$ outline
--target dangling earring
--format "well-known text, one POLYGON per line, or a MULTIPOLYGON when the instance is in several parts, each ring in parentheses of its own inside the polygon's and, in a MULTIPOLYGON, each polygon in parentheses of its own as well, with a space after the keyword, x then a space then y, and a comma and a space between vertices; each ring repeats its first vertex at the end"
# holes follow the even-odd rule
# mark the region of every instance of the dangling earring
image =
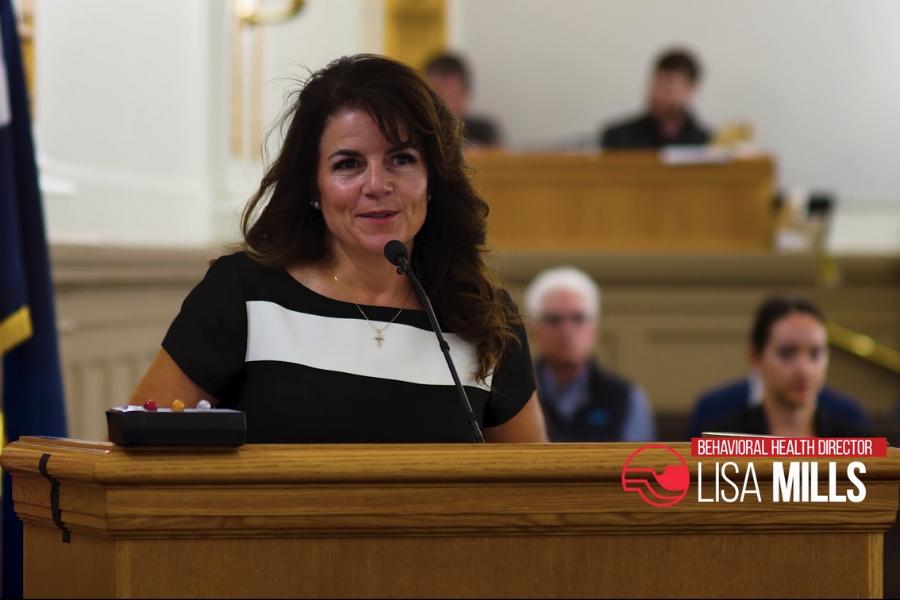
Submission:
POLYGON ((321 210, 321 206, 319 201, 313 201, 309 203, 315 210, 319 211, 321 210))
POLYGON ((432 202, 433 198, 432 194, 429 192, 427 196, 427 202, 430 203, 432 202))

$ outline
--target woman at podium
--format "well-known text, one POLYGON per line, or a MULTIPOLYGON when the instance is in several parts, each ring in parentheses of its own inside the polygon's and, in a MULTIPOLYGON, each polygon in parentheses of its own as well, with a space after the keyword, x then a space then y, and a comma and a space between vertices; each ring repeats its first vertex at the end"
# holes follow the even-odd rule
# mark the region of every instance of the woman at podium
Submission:
POLYGON ((487 441, 543 441, 545 437, 526 336, 516 307, 484 265, 487 204, 476 194, 466 173, 459 122, 415 72, 401 63, 372 54, 340 58, 312 75, 286 112, 284 144, 244 211, 242 251, 216 259, 201 282, 189 293, 163 341, 162 349, 136 389, 132 404, 152 399, 163 406, 176 397, 190 407, 202 400, 246 412, 249 442, 472 442, 474 432, 423 306, 409 281, 384 256, 386 242, 399 239, 409 251, 409 263, 431 301, 474 415, 487 441))

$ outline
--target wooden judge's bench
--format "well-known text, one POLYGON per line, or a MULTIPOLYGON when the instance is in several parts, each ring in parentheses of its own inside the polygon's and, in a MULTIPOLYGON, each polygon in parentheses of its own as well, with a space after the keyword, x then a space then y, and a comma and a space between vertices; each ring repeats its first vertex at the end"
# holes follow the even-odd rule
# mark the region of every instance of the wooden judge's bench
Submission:
MULTIPOLYGON (((168 449, 126 451, 110 444, 25 437, 4 449, 1 465, 12 474, 15 509, 24 522, 24 580, 26 597, 649 597, 665 596, 878 597, 882 594, 883 533, 896 517, 900 476, 900 450, 890 449, 888 458, 865 459, 867 496, 862 503, 799 504, 771 502, 771 461, 754 459, 763 501, 698 503, 695 472, 683 501, 667 508, 655 508, 622 487, 622 468, 637 444, 429 445, 249 445, 236 450, 168 449)), ((688 444, 670 444, 695 469, 688 444)), ((837 487, 846 490, 845 460, 839 460, 837 487)), ((657 460, 640 465, 659 471, 672 461, 657 460)), ((704 496, 712 497, 712 481, 706 479, 704 496)))
POLYGON ((763 155, 717 162, 674 163, 663 159, 661 153, 640 151, 597 153, 536 153, 518 154, 491 151, 470 153, 467 157, 477 188, 490 205, 488 228, 490 246, 499 250, 560 251, 697 252, 765 252, 772 247, 775 165, 771 158, 763 155))

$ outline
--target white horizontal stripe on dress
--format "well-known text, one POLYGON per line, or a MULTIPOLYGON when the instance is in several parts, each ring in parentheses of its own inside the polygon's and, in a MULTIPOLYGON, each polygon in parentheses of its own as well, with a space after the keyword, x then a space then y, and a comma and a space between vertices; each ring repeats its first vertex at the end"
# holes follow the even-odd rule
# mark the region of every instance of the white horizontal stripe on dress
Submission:
MULTIPOLYGON (((245 362, 277 361, 302 365, 318 369, 426 385, 453 385, 453 380, 434 333, 416 327, 395 322, 384 331, 381 348, 375 341, 375 332, 365 320, 329 317, 289 310, 275 303, 266 301, 247 301, 248 332, 245 362)), ((490 390, 491 376, 485 383, 477 382, 475 376, 478 366, 476 348, 455 334, 447 333, 445 337, 450 347, 450 352, 463 385, 490 390)), ((381 329, 387 322, 372 320, 381 329)))

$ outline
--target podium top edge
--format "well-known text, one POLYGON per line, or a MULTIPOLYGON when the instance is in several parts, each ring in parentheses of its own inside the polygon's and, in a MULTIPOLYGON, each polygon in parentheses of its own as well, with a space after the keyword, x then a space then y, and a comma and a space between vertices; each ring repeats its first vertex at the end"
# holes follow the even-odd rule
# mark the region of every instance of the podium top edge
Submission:
MULTIPOLYGON (((150 483, 178 484, 339 482, 440 481, 455 482, 472 481, 570 481, 619 482, 625 462, 641 448, 663 448, 661 455, 645 454, 640 466, 663 470, 672 459, 665 449, 670 449, 692 467, 697 460, 716 461, 754 462, 756 470, 767 471, 775 461, 817 459, 758 458, 691 458, 690 442, 655 443, 485 444, 251 444, 236 448, 153 448, 125 449, 106 442, 32 437, 25 437, 5 447, 0 464, 14 474, 38 474, 41 456, 50 454, 47 469, 53 477, 106 485, 150 483)), ((818 459, 843 463, 862 459, 867 465, 866 479, 900 481, 900 449, 890 448, 887 457, 818 459)))

